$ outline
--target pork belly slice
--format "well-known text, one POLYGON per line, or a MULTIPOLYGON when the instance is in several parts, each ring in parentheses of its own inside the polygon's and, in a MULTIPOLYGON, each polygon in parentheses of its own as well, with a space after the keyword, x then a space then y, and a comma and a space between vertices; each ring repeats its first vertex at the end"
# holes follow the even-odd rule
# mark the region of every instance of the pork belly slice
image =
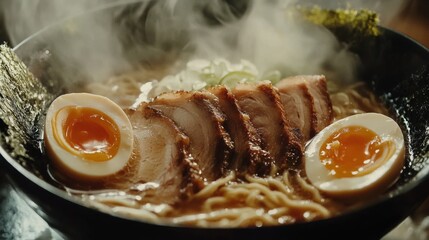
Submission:
POLYGON ((139 169, 137 178, 138 182, 146 183, 151 182, 159 184, 159 187, 155 189, 157 197, 153 199, 163 203, 174 203, 181 199, 185 199, 203 188, 204 182, 197 164, 191 155, 189 150, 190 144, 189 138, 178 128, 172 120, 163 115, 160 111, 148 107, 141 109, 128 111, 128 115, 132 124, 137 148, 137 154, 140 160, 139 169))
MULTIPOLYGON (((162 112, 166 116, 173 120, 176 124, 190 139, 190 151, 201 169, 203 177, 208 181, 213 181, 226 174, 225 170, 230 158, 234 145, 229 135, 224 128, 225 120, 225 115, 221 110, 213 95, 207 92, 191 92, 180 91, 176 92, 171 92, 160 95, 147 105, 162 112)), ((145 107, 143 103, 141 107, 145 107)))
POLYGON ((279 90, 281 101, 285 110, 287 119, 288 119, 291 127, 300 131, 302 136, 302 141, 305 142, 311 138, 314 134, 314 130, 312 128, 312 115, 313 107, 312 98, 309 92, 305 82, 300 78, 295 78, 292 77, 285 79, 275 85, 279 90))
POLYGON ((237 100, 240 107, 244 112, 248 114, 253 125, 257 130, 262 140, 262 147, 269 152, 274 159, 275 166, 281 171, 289 167, 297 166, 300 162, 303 154, 303 147, 298 133, 291 128, 286 118, 284 108, 281 102, 279 92, 268 82, 264 82, 257 84, 241 84, 236 86, 232 91, 237 100))
POLYGON ((261 140, 255 128, 251 123, 249 115, 243 112, 239 106, 237 101, 232 93, 225 86, 217 86, 207 90, 217 97, 219 102, 220 107, 226 116, 226 124, 225 126, 227 131, 230 135, 235 145, 233 154, 227 168, 236 172, 241 175, 248 173, 250 174, 265 175, 269 172, 271 162, 273 161, 269 153, 261 148, 261 140))
POLYGON ((326 78, 322 75, 301 75, 286 78, 276 84, 276 86, 279 90, 281 98, 283 104, 288 118, 292 127, 300 129, 303 136, 303 141, 307 141, 333 121, 333 114, 332 105, 327 88, 326 78))

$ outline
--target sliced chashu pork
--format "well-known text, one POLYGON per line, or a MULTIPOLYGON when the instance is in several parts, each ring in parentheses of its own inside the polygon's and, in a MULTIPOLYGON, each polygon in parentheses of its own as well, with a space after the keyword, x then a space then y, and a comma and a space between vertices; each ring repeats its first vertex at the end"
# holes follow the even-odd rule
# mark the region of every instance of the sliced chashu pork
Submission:
POLYGON ((290 127, 285 115, 285 110, 281 102, 278 91, 268 81, 256 84, 238 84, 232 91, 239 105, 244 112, 248 114, 253 125, 257 130, 262 139, 262 147, 270 153, 274 160, 276 167, 281 171, 289 167, 295 166, 299 164, 303 153, 303 146, 300 137, 300 133, 294 130, 290 127))
POLYGON ((160 111, 149 108, 143 108, 141 109, 128 111, 128 115, 132 124, 137 148, 137 154, 140 160, 139 169, 137 176, 137 181, 145 183, 150 182, 159 184, 159 188, 155 188, 156 196, 153 200, 166 203, 173 203, 180 199, 186 198, 202 189, 204 185, 203 179, 197 164, 191 155, 189 150, 190 146, 189 138, 178 128, 172 120, 163 115, 160 111))
POLYGON ((251 123, 249 115, 243 112, 239 106, 237 101, 232 93, 225 86, 216 86, 207 90, 218 98, 219 104, 226 117, 226 129, 230 135, 235 145, 234 153, 227 167, 229 169, 237 172, 240 174, 246 173, 251 174, 265 175, 269 172, 272 159, 269 153, 261 148, 261 139, 256 129, 251 123))
POLYGON ((164 115, 173 120, 178 127, 190 138, 190 150, 191 154, 196 160, 204 178, 208 181, 213 181, 226 174, 225 170, 234 147, 232 140, 224 127, 226 117, 220 108, 213 95, 207 92, 191 92, 179 91, 166 93, 159 96, 150 102, 141 104, 139 108, 149 107, 161 111, 164 115))
POLYGON ((325 77, 322 75, 304 75, 300 76, 294 76, 286 78, 276 84, 276 86, 280 93, 282 103, 286 111, 291 127, 301 129, 304 143, 332 122, 333 118, 332 104, 327 89, 327 85, 325 77))

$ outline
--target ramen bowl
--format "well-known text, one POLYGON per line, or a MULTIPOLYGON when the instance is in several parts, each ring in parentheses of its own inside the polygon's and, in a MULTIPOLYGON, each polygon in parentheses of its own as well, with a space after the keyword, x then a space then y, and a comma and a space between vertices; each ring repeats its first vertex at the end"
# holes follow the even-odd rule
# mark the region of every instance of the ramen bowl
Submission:
MULTIPOLYGON (((154 223, 117 215, 112 212, 95 209, 77 197, 69 194, 50 178, 45 157, 35 149, 28 149, 34 162, 24 163, 14 157, 4 138, 7 134, 8 125, 1 123, 2 145, 0 151, 3 158, 0 162, 17 191, 44 220, 66 238, 75 239, 116 238, 136 236, 153 239, 309 239, 314 238, 347 239, 379 239, 395 227, 412 213, 425 200, 429 193, 429 165, 428 160, 429 141, 428 137, 429 117, 429 51, 415 41, 401 34, 379 26, 381 34, 375 38, 371 37, 354 50, 362 63, 358 74, 372 89, 385 105, 400 126, 405 137, 406 149, 406 164, 398 181, 389 192, 357 208, 330 218, 301 223, 274 226, 230 228, 210 227, 193 227, 154 223)), ((51 26, 37 33, 16 46, 14 50, 30 69, 54 95, 61 94, 64 85, 78 85, 79 81, 70 82, 70 73, 84 72, 95 67, 90 65, 87 69, 76 69, 76 58, 63 53, 80 51, 80 57, 85 58, 85 48, 97 45, 97 33, 88 38, 79 34, 80 29, 84 29, 88 21, 88 15, 94 16, 103 12, 114 12, 118 5, 112 5, 51 26), (46 41, 56 35, 57 42, 46 41), (79 41, 83 41, 82 45, 71 44, 79 41), (94 45, 87 45, 88 41, 93 41, 94 45)), ((136 40, 123 33, 124 37, 117 42, 130 44, 130 58, 140 62, 148 61, 132 50, 132 44, 150 44, 150 39, 136 40)), ((94 57, 93 62, 100 62, 99 68, 103 68, 102 56, 94 57)), ((116 50, 109 49, 109 57, 115 58, 116 50)), ((126 30, 138 35, 138 29, 126 30)), ((87 77, 74 74, 75 79, 87 77)), ((35 145, 41 140, 35 137, 35 145)))

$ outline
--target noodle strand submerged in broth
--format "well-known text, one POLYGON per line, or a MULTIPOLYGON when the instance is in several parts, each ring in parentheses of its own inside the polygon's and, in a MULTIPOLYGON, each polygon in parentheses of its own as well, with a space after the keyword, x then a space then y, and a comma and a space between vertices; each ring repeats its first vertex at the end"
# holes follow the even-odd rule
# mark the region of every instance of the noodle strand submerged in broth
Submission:
POLYGON ((113 210, 117 213, 136 217, 143 220, 152 220, 154 215, 165 221, 182 225, 190 225, 204 227, 212 226, 225 227, 232 227, 255 226, 284 224, 325 218, 330 216, 335 212, 334 208, 342 207, 324 198, 301 176, 297 173, 286 173, 282 176, 265 178, 246 176, 245 181, 237 182, 234 173, 209 184, 190 200, 168 209, 167 211, 156 211, 155 206, 166 209, 164 205, 152 205, 149 209, 147 204, 139 204, 137 200, 129 197, 122 197, 116 196, 108 197, 104 195, 92 195, 91 198, 99 204, 108 205, 114 205, 113 210), (285 179, 290 178, 297 182, 297 186, 292 186, 285 179), (312 196, 316 200, 309 200, 308 196, 312 196))

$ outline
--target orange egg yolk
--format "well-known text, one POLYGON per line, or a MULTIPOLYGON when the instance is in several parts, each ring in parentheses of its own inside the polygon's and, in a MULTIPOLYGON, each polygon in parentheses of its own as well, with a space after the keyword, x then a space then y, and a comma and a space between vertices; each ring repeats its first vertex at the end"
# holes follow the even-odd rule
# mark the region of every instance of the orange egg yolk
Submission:
POLYGON ((67 107, 61 110, 67 111, 67 117, 62 126, 63 136, 68 145, 78 152, 78 155, 87 160, 98 162, 101 162, 109 160, 115 156, 118 151, 120 143, 120 132, 116 123, 108 116, 102 112, 96 109, 87 107, 79 107, 76 106, 72 107, 67 107))
POLYGON ((330 172, 330 175, 333 175, 337 177, 350 177, 362 175, 369 173, 378 165, 377 163, 383 162, 380 158, 389 147, 389 142, 382 142, 380 138, 376 133, 369 129, 361 126, 347 126, 336 131, 323 143, 319 153, 320 160, 330 172))

